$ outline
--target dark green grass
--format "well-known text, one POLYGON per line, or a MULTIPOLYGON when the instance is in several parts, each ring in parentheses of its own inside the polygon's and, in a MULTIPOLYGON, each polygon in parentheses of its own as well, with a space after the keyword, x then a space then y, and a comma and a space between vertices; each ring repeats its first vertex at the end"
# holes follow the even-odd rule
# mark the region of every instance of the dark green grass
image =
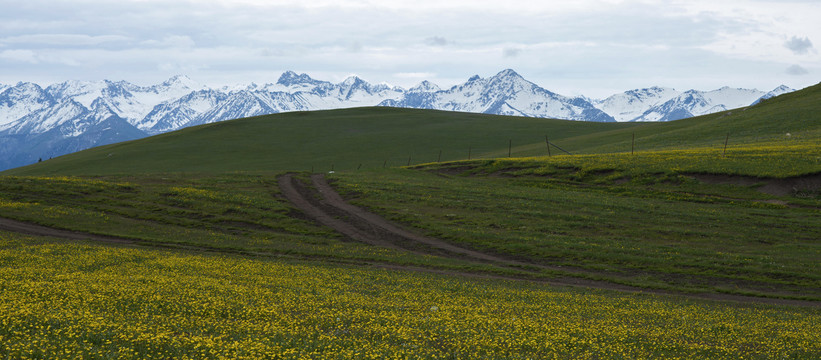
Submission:
MULTIPOLYGON (((254 256, 322 261, 351 264, 388 264, 515 276, 521 276, 523 272, 516 269, 371 246, 353 241, 306 218, 281 196, 277 183, 277 174, 254 174, 232 173, 215 175, 175 174, 158 175, 71 177, 2 177, 0 181, 0 217, 8 218, 58 228, 135 240, 141 245, 254 256)), ((549 276, 528 272, 527 276, 549 276)))
POLYGON ((100 147, 57 158, 27 167, 9 170, 5 174, 20 175, 69 174, 73 175, 126 174, 184 172, 217 173, 236 171, 264 172, 281 170, 322 171, 388 167, 402 166, 440 160, 449 160, 485 156, 488 152, 507 147, 511 138, 517 143, 537 141, 547 132, 567 137, 616 128, 631 127, 635 124, 607 124, 423 110, 383 108, 360 108, 328 111, 286 113, 217 123, 182 130, 135 141, 100 147))
POLYGON ((729 185, 718 187, 726 192, 719 195, 715 186, 702 184, 681 176, 665 175, 656 182, 645 178, 618 185, 607 179, 608 174, 590 174, 582 179, 574 177, 575 169, 556 169, 552 179, 543 177, 451 176, 421 171, 398 170, 336 174, 336 185, 357 203, 392 219, 424 230, 429 234, 460 245, 551 266, 560 266, 577 275, 641 287, 743 294, 821 300, 821 270, 818 266, 821 250, 821 213, 815 200, 815 208, 793 208, 765 203, 754 189, 729 185))

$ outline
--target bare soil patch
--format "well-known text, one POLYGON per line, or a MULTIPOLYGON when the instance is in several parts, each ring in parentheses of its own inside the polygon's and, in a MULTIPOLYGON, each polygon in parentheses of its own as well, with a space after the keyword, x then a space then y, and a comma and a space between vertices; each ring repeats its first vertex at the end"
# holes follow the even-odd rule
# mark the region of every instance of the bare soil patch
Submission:
POLYGON ((136 240, 79 232, 69 230, 52 228, 40 225, 2 218, 0 218, 0 230, 8 231, 30 235, 52 237, 74 240, 89 240, 108 243, 133 244, 140 242, 136 240))
POLYGON ((804 192, 818 192, 821 188, 821 173, 808 175, 781 179, 767 178, 733 175, 711 174, 687 174, 691 177, 704 183, 713 184, 722 184, 742 186, 754 186, 758 185, 757 190, 763 193, 776 196, 789 196, 804 192))
POLYGON ((453 166, 447 167, 443 166, 432 169, 426 170, 429 172, 441 175, 458 176, 464 174, 464 173, 475 169, 475 166, 459 165, 461 166, 453 166))

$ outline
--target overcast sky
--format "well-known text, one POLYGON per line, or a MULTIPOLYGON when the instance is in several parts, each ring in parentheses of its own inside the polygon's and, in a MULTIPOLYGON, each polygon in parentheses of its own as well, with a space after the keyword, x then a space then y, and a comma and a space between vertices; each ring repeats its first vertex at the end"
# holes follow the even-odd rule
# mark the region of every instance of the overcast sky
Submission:
POLYGON ((681 89, 711 90, 725 85, 769 91, 782 83, 797 89, 821 82, 821 25, 821 0, 792 1, 712 0, 660 1, 576 0, 572 1, 426 0, 398 1, 385 0, 303 1, 235 0, 193 1, 171 0, 108 1, 0 0, 0 83, 11 85, 23 80, 45 85, 66 80, 125 80, 141 85, 150 85, 181 73, 210 86, 275 82, 284 70, 304 72, 315 78, 337 82, 354 73, 367 81, 410 87, 425 79, 445 87, 466 81, 471 75, 490 76, 509 67, 542 87, 561 94, 603 97, 620 91, 657 85, 681 89))

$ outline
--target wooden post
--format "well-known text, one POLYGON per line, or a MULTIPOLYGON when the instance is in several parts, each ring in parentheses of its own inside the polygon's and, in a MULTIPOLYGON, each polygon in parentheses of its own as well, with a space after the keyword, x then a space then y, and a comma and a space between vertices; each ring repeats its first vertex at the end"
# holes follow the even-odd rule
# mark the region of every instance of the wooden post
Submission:
POLYGON ((729 137, 729 133, 727 133, 725 140, 724 148, 723 151, 723 155, 721 156, 725 157, 726 155, 726 151, 729 137))
POLYGON ((631 153, 632 156, 634 154, 635 142, 635 133, 633 133, 632 136, 631 153))
POLYGON ((386 168, 387 161, 386 159, 383 163, 383 168, 386 168))
POLYGON ((550 146, 549 140, 547 135, 546 134, 545 138, 548 154, 549 157, 551 157, 550 146))
POLYGON ((469 147, 468 161, 469 160, 471 160, 472 147, 469 147))
POLYGON ((408 163, 407 161, 407 166, 410 166, 411 161, 411 157, 409 154, 408 163))
POLYGON ((440 148, 438 157, 437 162, 437 163, 441 162, 441 159, 442 151, 440 148))
POLYGON ((512 151, 512 140, 513 139, 509 140, 509 152, 508 157, 511 157, 512 151))
POLYGON ((361 166, 363 165, 360 163, 357 168, 357 170, 360 170, 361 166))
POLYGON ((311 168, 311 172, 313 175, 314 171, 314 166, 312 166, 311 168))
POLYGON ((332 164, 331 167, 331 171, 334 171, 334 164, 332 164))

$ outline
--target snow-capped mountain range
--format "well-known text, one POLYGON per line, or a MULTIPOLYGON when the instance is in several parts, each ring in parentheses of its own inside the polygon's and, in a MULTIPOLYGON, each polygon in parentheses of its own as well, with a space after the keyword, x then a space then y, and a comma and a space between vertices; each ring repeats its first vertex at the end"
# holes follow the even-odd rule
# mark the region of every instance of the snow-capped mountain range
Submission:
POLYGON ((244 117, 292 111, 318 110, 368 106, 385 106, 430 109, 601 122, 626 121, 668 121, 746 106, 794 90, 782 85, 768 93, 757 90, 723 88, 711 91, 690 90, 681 92, 668 88, 655 87, 627 91, 601 100, 559 95, 528 81, 509 68, 489 78, 473 76, 464 83, 445 90, 427 80, 409 89, 381 84, 374 85, 354 76, 336 84, 289 71, 283 73, 275 83, 232 87, 212 88, 199 84, 185 76, 175 76, 160 84, 144 87, 121 81, 68 81, 43 88, 35 83, 22 82, 15 85, 0 84, 0 170, 23 165, 87 148, 171 131, 190 126, 244 117))

